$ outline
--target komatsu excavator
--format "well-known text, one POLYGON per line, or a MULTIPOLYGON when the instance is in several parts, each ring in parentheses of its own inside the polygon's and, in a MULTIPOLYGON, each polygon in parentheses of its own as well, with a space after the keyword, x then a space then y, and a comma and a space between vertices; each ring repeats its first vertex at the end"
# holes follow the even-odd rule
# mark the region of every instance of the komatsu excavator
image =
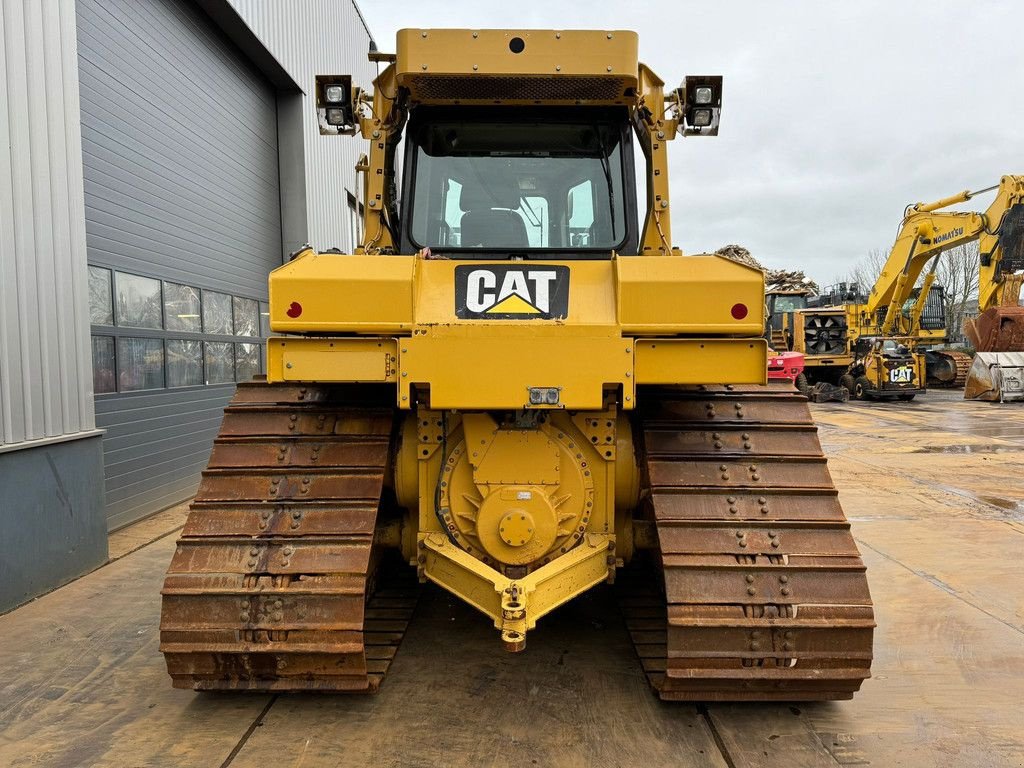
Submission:
MULTIPOLYGON (((920 203, 907 207, 897 238, 869 295, 823 308, 810 308, 796 313, 795 325, 808 329, 831 322, 836 326, 835 353, 827 362, 833 366, 848 365, 839 380, 857 397, 896 397, 908 400, 925 390, 928 367, 942 368, 943 378, 968 379, 964 395, 970 398, 978 388, 989 393, 989 399, 999 399, 994 390, 1017 392, 1021 378, 1016 356, 992 357, 991 353, 1024 352, 1024 308, 1017 307, 1024 264, 1024 176, 1004 176, 998 185, 974 192, 967 191, 930 203, 920 203), (969 355, 951 350, 927 351, 924 347, 942 340, 946 334, 941 294, 934 282, 939 259, 948 250, 978 240, 981 254, 980 299, 983 314, 964 329, 980 354, 972 367, 969 355), (995 190, 996 197, 984 213, 941 210, 995 190), (1007 366, 1005 377, 999 372, 1001 362, 1007 366)), ((821 360, 808 356, 808 371, 821 360)), ((1015 396, 1004 392, 1003 398, 1015 396)))
MULTIPOLYGON (((674 245, 670 215, 687 197, 669 193, 667 147, 674 138, 717 134, 723 90, 720 76, 692 76, 672 90, 638 59, 635 32, 406 29, 398 33, 396 54, 370 53, 384 68, 371 94, 332 74, 315 80, 321 133, 362 135, 370 151, 361 161, 364 234, 352 255, 304 248, 271 275, 267 380, 238 386, 164 580, 160 646, 175 686, 204 690, 376 691, 402 639, 420 582, 432 582, 487 615, 508 651, 524 651, 527 635, 548 613, 585 591, 612 581, 648 681, 662 698, 681 700, 814 700, 850 698, 870 672, 874 619, 864 566, 844 516, 804 397, 790 387, 767 386, 763 273, 714 255, 685 256, 674 245), (638 196, 633 149, 638 148, 647 190, 638 196), (404 145, 401 182, 395 159, 404 145)), ((457 661, 462 647, 454 634, 435 638, 457 661)))

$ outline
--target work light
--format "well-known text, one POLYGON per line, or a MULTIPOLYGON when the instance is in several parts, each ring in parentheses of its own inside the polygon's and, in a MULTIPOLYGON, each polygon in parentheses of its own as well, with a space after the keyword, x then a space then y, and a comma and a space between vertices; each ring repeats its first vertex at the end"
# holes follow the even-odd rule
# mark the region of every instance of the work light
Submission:
POLYGON ((687 76, 681 86, 675 90, 674 95, 679 107, 678 113, 680 118, 679 125, 680 132, 688 136, 696 135, 711 136, 718 134, 722 101, 722 76, 703 75, 701 76, 687 76))
POLYGON ((318 121, 320 133, 330 135, 346 134, 350 135, 355 133, 357 120, 351 77, 347 75, 317 75, 315 80, 318 121))

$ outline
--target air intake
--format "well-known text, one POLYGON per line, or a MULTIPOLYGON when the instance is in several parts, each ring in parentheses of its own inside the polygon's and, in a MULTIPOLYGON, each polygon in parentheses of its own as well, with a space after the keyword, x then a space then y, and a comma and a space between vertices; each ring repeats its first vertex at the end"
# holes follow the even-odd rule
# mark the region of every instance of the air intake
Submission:
POLYGON ((407 78, 412 100, 427 103, 560 103, 564 104, 591 103, 611 104, 632 101, 635 79, 595 76, 507 76, 418 75, 407 78))

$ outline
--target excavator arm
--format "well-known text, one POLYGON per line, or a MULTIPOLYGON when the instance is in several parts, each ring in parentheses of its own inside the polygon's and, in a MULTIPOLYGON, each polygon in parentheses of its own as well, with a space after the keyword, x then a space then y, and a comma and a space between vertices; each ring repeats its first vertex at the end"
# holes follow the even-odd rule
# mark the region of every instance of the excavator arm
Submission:
POLYGON ((1019 302, 1021 285, 1024 269, 1024 176, 1005 176, 1001 181, 998 194, 985 215, 989 228, 980 239, 979 308, 982 312, 996 306, 1016 306, 1019 302))
POLYGON ((939 256, 946 251, 976 240, 982 255, 980 277, 980 304, 982 311, 1020 293, 1020 277, 1012 274, 1024 268, 1024 176, 1003 176, 998 185, 973 192, 967 191, 930 203, 919 203, 907 209, 894 245, 865 305, 861 309, 862 317, 876 318, 883 309, 885 313, 880 329, 881 335, 914 335, 919 331, 921 314, 934 278, 939 256), (984 213, 943 211, 950 206, 968 201, 977 195, 997 189, 996 197, 984 213), (925 277, 907 324, 901 311, 929 262, 931 267, 925 277))

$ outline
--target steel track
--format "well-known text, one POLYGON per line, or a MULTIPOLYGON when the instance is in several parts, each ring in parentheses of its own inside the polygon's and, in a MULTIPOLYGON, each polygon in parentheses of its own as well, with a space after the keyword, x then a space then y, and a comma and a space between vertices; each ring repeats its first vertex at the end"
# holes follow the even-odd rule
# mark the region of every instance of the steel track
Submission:
POLYGON ((255 382, 239 386, 225 417, 164 582, 159 644, 175 687, 203 690, 301 690, 370 692, 377 689, 404 634, 416 600, 415 575, 402 566, 382 572, 377 583, 380 554, 373 544, 394 422, 391 409, 354 401, 327 387, 274 385, 255 382))
POLYGON ((697 701, 750 700, 829 700, 850 698, 870 672, 874 618, 864 567, 837 497, 805 398, 789 390, 754 387, 708 387, 693 391, 667 390, 646 393, 649 406, 640 413, 647 516, 655 523, 661 550, 650 573, 631 567, 619 579, 620 604, 649 681, 663 699, 697 701))

